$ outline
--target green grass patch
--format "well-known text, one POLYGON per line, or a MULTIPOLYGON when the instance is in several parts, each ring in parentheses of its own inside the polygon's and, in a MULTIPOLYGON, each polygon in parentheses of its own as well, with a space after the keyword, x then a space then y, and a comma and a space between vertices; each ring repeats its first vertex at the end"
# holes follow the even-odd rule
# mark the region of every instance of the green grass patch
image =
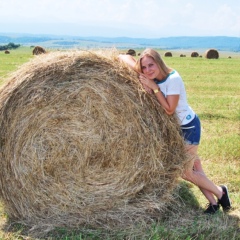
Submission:
POLYGON ((10 51, 10 54, 5 54, 5 52, 4 51, 0 51, 0 86, 4 81, 8 74, 15 70, 24 63, 28 61, 33 57, 32 53, 32 49, 29 47, 20 47, 16 49, 10 51))

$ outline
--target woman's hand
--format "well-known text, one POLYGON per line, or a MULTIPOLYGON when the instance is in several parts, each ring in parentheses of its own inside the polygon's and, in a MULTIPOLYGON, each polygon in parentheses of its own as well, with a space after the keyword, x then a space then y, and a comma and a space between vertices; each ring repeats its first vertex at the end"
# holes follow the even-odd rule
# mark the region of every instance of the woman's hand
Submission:
POLYGON ((139 77, 140 82, 144 85, 143 86, 147 92, 152 93, 153 90, 158 88, 158 85, 152 80, 147 78, 147 76, 146 78, 144 74, 140 74, 139 77))

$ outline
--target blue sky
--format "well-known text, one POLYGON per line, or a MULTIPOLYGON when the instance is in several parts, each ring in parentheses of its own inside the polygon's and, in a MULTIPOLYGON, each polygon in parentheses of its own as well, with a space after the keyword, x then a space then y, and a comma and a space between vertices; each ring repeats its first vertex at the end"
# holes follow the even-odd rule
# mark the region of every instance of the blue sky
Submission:
POLYGON ((15 33, 46 34, 81 36, 129 37, 148 38, 156 38, 172 36, 231 36, 240 37, 240 0, 21 0, 0 0, 0 32, 15 33))

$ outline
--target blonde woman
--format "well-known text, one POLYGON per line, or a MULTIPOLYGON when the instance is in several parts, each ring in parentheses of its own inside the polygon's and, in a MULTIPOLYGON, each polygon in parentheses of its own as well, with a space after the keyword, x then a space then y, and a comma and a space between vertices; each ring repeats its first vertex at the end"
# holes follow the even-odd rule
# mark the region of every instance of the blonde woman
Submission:
POLYGON ((200 189, 209 202, 207 207, 204 213, 213 214, 217 212, 221 205, 224 211, 231 209, 231 202, 228 194, 228 190, 226 186, 216 186, 205 174, 202 167, 201 162, 197 154, 198 146, 200 141, 201 131, 201 126, 200 121, 197 115, 188 104, 184 83, 181 77, 177 71, 167 66, 158 52, 149 48, 144 50, 137 61, 130 55, 119 55, 119 59, 126 63, 132 68, 139 73, 139 79, 148 93, 154 94, 160 104, 169 116, 175 112, 179 120, 181 126, 183 137, 186 144, 186 152, 190 155, 191 163, 188 168, 184 172, 182 178, 193 183, 200 189))

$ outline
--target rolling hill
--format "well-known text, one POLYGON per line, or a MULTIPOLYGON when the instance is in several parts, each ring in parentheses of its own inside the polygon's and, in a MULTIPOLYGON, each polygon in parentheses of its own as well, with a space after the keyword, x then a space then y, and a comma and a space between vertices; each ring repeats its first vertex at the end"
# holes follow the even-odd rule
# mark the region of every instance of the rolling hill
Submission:
POLYGON ((16 44, 20 44, 25 46, 38 45, 49 48, 108 48, 112 47, 121 48, 144 48, 149 47, 163 49, 204 49, 213 48, 222 51, 240 52, 240 38, 236 37, 217 36, 215 37, 196 37, 182 36, 176 37, 154 38, 137 38, 119 37, 115 38, 105 37, 94 37, 68 36, 46 35, 15 34, 0 33, 0 45, 7 44, 10 42, 12 42, 16 44))

